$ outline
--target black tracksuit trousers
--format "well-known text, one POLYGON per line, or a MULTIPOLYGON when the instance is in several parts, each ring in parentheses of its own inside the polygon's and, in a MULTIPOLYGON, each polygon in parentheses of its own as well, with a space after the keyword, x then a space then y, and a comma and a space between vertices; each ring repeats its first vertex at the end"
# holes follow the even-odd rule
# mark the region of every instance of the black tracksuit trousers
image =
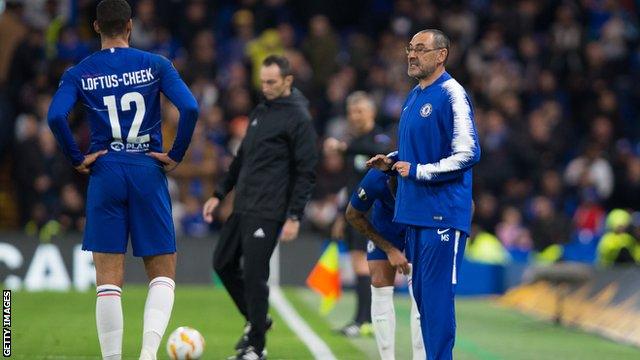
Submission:
POLYGON ((214 252, 213 261, 213 267, 239 310, 251 324, 251 330, 249 334, 249 342, 259 353, 265 348, 266 319, 268 308, 268 301, 269 289, 267 283, 269 275, 269 262, 277 242, 282 224, 281 222, 259 218, 248 214, 233 213, 222 227, 219 241, 214 252))

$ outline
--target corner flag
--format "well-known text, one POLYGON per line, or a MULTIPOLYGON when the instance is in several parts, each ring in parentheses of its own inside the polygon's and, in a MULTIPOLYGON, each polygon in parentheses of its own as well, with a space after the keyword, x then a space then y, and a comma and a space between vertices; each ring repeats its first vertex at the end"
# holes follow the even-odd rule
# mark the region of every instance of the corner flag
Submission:
POLYGON ((341 289, 339 267, 339 251, 337 243, 332 241, 327 247, 306 280, 307 285, 322 296, 322 300, 320 308, 320 313, 325 315, 331 311, 341 294, 341 289))

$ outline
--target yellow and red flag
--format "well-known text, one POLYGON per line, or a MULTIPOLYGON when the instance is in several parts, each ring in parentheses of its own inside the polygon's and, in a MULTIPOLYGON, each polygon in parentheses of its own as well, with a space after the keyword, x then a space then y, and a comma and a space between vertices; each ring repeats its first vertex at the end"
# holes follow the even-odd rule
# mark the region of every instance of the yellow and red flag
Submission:
POLYGON ((320 308, 320 313, 325 315, 332 310, 341 294, 341 288, 339 268, 339 250, 336 242, 331 242, 324 251, 319 260, 309 275, 306 281, 307 285, 322 296, 322 300, 320 308))

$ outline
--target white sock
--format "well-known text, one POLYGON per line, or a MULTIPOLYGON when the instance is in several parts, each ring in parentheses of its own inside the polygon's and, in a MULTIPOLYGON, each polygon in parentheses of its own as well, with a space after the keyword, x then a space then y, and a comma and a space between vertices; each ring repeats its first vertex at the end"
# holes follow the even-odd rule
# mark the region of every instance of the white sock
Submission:
POLYGON ((410 322, 411 333, 412 343, 412 350, 413 360, 422 360, 426 358, 426 353, 423 340, 420 324, 420 315, 418 311, 417 305, 413 295, 412 284, 412 280, 410 275, 408 279, 410 297, 411 301, 410 322))
POLYGON ((108 284, 97 286, 96 291, 97 295, 96 306, 96 322, 101 351, 103 359, 108 360, 120 360, 122 356, 123 316, 121 301, 121 288, 115 285, 108 284))
POLYGON ((372 300, 371 311, 371 315, 377 346, 382 360, 391 360, 395 359, 395 329, 396 325, 395 310, 393 300, 394 286, 378 287, 371 286, 372 300))
POLYGON ((157 277, 150 281, 144 312, 143 335, 141 359, 155 359, 161 341, 169 321, 174 300, 174 295, 175 283, 171 278, 165 277, 157 277))

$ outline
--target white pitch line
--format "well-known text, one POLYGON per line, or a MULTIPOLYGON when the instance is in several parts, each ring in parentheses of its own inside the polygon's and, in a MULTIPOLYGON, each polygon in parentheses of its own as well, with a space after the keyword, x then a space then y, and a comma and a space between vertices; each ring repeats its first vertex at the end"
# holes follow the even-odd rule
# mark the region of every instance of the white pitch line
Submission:
POLYGON ((279 246, 277 246, 271 259, 270 293, 269 298, 271 305, 276 309, 290 329, 299 337, 301 341, 305 344, 316 360, 337 360, 329 347, 312 329, 297 312, 285 297, 279 285, 279 246))

